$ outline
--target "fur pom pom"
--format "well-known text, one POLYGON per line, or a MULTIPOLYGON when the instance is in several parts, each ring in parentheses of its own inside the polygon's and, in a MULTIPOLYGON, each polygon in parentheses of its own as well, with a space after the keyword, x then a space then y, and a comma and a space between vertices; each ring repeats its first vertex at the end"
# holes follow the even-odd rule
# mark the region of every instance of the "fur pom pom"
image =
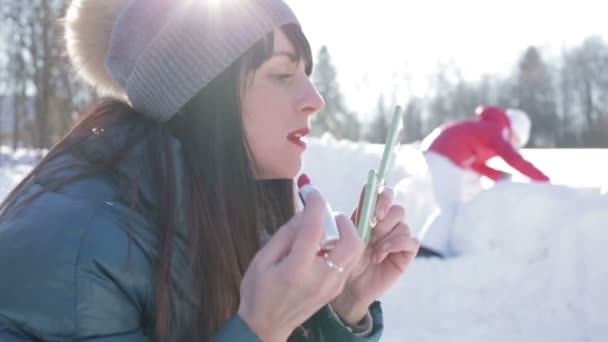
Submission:
POLYGON ((72 0, 67 12, 64 22, 65 28, 65 41, 68 55, 72 65, 80 77, 94 87, 103 95, 112 95, 127 99, 126 95, 119 85, 114 82, 105 66, 105 57, 110 41, 113 25, 122 8, 127 4, 129 0, 72 0))

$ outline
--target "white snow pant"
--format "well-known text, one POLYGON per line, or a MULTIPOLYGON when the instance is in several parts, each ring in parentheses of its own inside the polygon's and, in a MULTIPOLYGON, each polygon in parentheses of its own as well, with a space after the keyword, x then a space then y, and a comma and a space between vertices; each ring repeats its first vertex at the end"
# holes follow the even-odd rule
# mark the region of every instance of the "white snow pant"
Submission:
POLYGON ((433 214, 429 217, 418 235, 421 246, 428 248, 445 256, 450 254, 450 239, 452 227, 461 204, 470 199, 482 190, 480 175, 475 172, 459 167, 446 157, 432 151, 426 151, 425 156, 432 181, 433 192, 437 208, 433 214))

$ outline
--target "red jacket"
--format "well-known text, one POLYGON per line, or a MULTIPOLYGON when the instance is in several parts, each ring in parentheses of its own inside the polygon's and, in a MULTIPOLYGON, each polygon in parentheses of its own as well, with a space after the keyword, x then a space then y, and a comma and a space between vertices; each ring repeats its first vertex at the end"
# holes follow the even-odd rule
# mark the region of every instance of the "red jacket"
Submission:
POLYGON ((511 144, 511 127, 507 116, 503 110, 497 107, 486 107, 482 113, 473 119, 457 121, 441 127, 441 132, 431 143, 428 149, 446 157, 462 168, 469 168, 494 180, 499 180, 503 172, 491 168, 486 165, 487 160, 495 156, 499 156, 515 169, 532 179, 538 181, 549 181, 548 177, 521 156, 511 144))

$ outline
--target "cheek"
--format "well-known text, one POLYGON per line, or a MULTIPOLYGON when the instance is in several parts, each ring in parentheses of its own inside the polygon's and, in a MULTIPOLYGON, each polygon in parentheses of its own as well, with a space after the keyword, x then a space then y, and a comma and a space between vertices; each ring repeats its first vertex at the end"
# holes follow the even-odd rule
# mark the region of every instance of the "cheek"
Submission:
POLYGON ((280 165, 281 147, 278 141, 276 123, 267 120, 264 112, 258 111, 248 111, 244 109, 243 116, 243 127, 248 146, 251 152, 254 164, 258 168, 255 171, 259 178, 264 178, 270 173, 274 173, 277 171, 271 171, 277 169, 280 165))
POLYGON ((301 157, 298 153, 294 153, 294 149, 286 139, 282 139, 278 136, 276 131, 270 131, 268 126, 258 126, 257 134, 249 139, 250 146, 257 168, 256 173, 259 178, 294 178, 301 166, 301 157))
POLYGON ((258 179, 281 178, 294 178, 301 167, 301 154, 287 139, 287 135, 294 125, 285 121, 285 116, 289 111, 286 103, 279 101, 268 101, 268 99, 284 99, 276 94, 263 96, 258 91, 249 93, 249 101, 242 101, 243 125, 246 138, 257 168, 255 172, 258 179))
POLYGON ((263 154, 267 154, 273 150, 277 148, 276 138, 273 136, 273 132, 263 125, 260 125, 255 127, 249 140, 254 153, 257 158, 261 158, 263 154))
POLYGON ((256 160, 261 159, 262 155, 277 147, 277 138, 281 128, 280 118, 276 116, 275 109, 277 104, 271 103, 267 100, 268 96, 265 92, 256 91, 252 90, 248 95, 248 100, 244 101, 242 105, 243 125, 248 142, 256 160))
POLYGON ((256 154, 267 150, 276 144, 276 136, 278 132, 277 122, 268 117, 268 113, 263 110, 250 110, 243 112, 243 124, 246 137, 252 151, 256 154))
POLYGON ((254 164, 256 168, 255 173, 258 179, 288 178, 292 178, 296 176, 301 167, 301 154, 294 151, 296 150, 286 138, 283 139, 280 134, 281 130, 277 128, 270 123, 266 125, 254 123, 247 128, 247 140, 254 160, 254 164))

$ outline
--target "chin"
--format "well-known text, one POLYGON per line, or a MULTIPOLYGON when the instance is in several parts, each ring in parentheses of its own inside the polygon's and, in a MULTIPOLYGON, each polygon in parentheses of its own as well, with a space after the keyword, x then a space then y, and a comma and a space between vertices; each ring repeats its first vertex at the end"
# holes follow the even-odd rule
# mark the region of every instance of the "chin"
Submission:
POLYGON ((266 170, 266 172, 259 172, 257 179, 263 180, 264 179, 292 179, 296 177, 299 173, 301 169, 303 161, 299 160, 296 162, 283 163, 272 170, 266 170))
POLYGON ((300 172, 301 168, 301 164, 300 162, 297 166, 295 165, 292 167, 283 169, 279 173, 276 178, 287 179, 292 179, 296 177, 300 172))

